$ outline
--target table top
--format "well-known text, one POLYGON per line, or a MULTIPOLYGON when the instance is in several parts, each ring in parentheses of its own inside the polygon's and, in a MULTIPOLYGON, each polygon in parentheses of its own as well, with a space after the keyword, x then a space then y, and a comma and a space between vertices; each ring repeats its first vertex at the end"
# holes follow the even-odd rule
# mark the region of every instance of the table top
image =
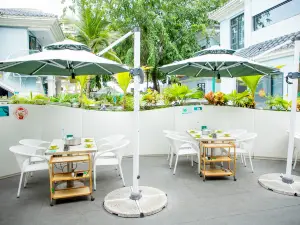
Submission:
POLYGON ((74 146, 70 146, 68 151, 64 151, 64 140, 60 139, 54 139, 49 146, 49 147, 54 145, 58 146, 58 148, 54 150, 49 149, 49 148, 45 151, 45 155, 55 155, 70 154, 89 153, 97 152, 97 146, 95 141, 94 138, 81 138, 81 144, 79 145, 74 146), (86 144, 92 144, 92 147, 88 148, 87 149, 86 144), (90 142, 86 142, 85 140, 87 139, 91 140, 90 142))
POLYGON ((232 136, 228 137, 225 137, 223 134, 227 132, 217 133, 217 138, 213 138, 208 136, 209 135, 202 135, 202 132, 198 130, 187 130, 187 132, 191 137, 200 142, 203 141, 236 141, 236 138, 232 136), (196 137, 199 135, 200 135, 200 137, 196 137))

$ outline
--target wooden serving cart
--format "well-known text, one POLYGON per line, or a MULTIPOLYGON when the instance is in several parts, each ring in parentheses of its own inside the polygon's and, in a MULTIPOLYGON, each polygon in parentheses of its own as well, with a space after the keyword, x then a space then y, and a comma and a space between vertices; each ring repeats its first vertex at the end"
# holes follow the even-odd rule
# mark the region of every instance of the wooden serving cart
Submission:
POLYGON ((203 181, 205 181, 206 177, 230 176, 234 176, 234 181, 236 181, 236 149, 235 144, 230 142, 228 143, 206 143, 200 142, 200 176, 204 177, 203 178, 203 181), (228 149, 227 154, 225 155, 214 155, 215 151, 213 151, 217 148, 224 149, 228 149), (217 166, 216 163, 222 163, 223 165, 223 161, 227 163, 227 168, 224 168, 222 164, 222 166, 217 166), (231 165, 230 165, 233 160, 233 169, 231 169, 231 165), (233 150, 233 152, 230 151, 233 150))
POLYGON ((55 156, 51 156, 49 163, 50 191, 50 205, 53 206, 53 200, 64 198, 68 198, 80 196, 91 196, 91 201, 95 200, 92 194, 92 164, 90 154, 79 154, 81 155, 55 156), (56 164, 61 164, 61 163, 69 165, 75 163, 86 163, 89 169, 85 170, 76 170, 71 172, 67 172, 55 173, 54 169, 56 164), (67 186, 64 188, 58 188, 59 184, 63 182, 67 183, 67 186), (82 185, 78 186, 74 185, 73 181, 82 181, 82 185), (89 180, 88 181, 88 185, 85 185, 85 181, 89 180))

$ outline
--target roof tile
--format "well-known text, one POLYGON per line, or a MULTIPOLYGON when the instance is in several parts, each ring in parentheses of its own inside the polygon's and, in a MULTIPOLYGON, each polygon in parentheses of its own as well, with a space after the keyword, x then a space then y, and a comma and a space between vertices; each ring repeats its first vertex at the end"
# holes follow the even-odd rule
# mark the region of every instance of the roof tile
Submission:
POLYGON ((12 8, 0 8, 0 16, 15 16, 32 17, 41 17, 56 18, 57 16, 55 14, 47 13, 34 9, 30 9, 12 8))
MULTIPOLYGON (((236 55, 247 58, 252 58, 261 54, 264 52, 269 50, 289 40, 293 40, 297 35, 300 35, 300 31, 296 32, 279 37, 263 42, 250 46, 246 48, 241 49, 235 52, 235 56, 236 55)), ((286 49, 289 48, 293 46, 293 43, 287 43, 289 44, 283 46, 276 50, 286 49)))

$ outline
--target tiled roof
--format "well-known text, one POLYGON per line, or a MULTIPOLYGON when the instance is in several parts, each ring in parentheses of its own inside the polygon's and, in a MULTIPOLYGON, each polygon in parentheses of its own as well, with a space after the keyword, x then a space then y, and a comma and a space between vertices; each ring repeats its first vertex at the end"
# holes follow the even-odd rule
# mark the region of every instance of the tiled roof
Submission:
MULTIPOLYGON (((293 40, 297 35, 300 35, 300 31, 293 33, 276 38, 263 42, 250 46, 251 47, 241 49, 235 52, 235 56, 236 55, 247 58, 252 58, 261 54, 282 44, 283 44, 289 40, 293 40)), ((286 45, 279 47, 281 48, 276 49, 276 51, 286 49, 293 47, 294 44, 292 43, 287 43, 286 45)))
POLYGON ((47 13, 34 9, 30 9, 6 8, 0 8, 0 16, 14 16, 31 17, 45 17, 56 18, 57 16, 53 14, 49 13, 47 13))

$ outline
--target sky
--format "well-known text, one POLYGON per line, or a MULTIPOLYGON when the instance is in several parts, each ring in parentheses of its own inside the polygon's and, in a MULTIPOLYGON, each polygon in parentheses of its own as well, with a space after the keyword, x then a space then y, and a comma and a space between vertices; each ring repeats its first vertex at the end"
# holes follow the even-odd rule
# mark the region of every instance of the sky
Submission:
POLYGON ((0 8, 25 8, 38 9, 45 12, 52 13, 61 17, 63 9, 63 5, 61 4, 61 0, 0 0, 0 8))

